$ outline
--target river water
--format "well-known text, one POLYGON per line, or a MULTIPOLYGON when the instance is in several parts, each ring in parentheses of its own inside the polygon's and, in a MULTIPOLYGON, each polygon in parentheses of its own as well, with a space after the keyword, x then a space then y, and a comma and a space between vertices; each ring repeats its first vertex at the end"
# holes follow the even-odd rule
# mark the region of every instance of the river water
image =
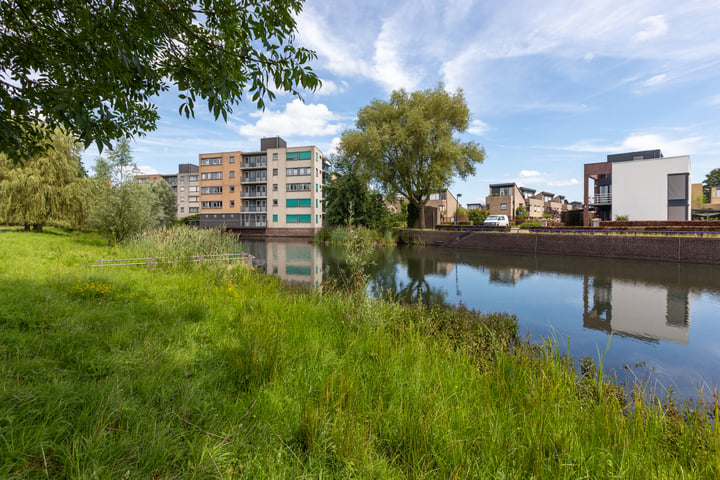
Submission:
MULTIPOLYGON (((701 387, 707 392, 720 384, 720 268, 716 266, 605 259, 589 257, 517 254, 460 250, 438 247, 403 247, 377 250, 367 269, 370 294, 390 296, 409 302, 461 304, 481 312, 506 312, 516 315, 521 333, 536 341, 553 337, 563 353, 569 351, 576 360, 585 355, 603 363, 606 373, 614 374, 620 382, 638 379, 657 391, 670 387, 682 398, 694 398, 701 387)), ((244 249, 255 256, 258 267, 289 281, 306 283, 321 288, 326 281, 341 281, 346 276, 342 250, 301 242, 243 241, 244 249)))

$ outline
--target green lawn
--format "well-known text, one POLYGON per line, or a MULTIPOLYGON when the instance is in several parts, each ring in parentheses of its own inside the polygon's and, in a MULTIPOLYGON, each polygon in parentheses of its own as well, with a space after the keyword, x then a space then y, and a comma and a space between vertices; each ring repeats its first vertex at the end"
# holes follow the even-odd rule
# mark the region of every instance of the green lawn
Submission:
POLYGON ((550 478, 689 478, 720 478, 720 429, 717 397, 701 408, 682 411, 641 394, 628 399, 616 388, 590 374, 579 379, 568 359, 559 357, 551 346, 533 347, 515 338, 513 320, 503 315, 480 316, 468 312, 424 309, 283 285, 279 280, 241 268, 210 265, 147 269, 143 267, 88 268, 100 258, 123 258, 135 252, 108 246, 95 235, 48 229, 44 234, 0 230, 0 478, 139 478, 144 479, 205 478, 550 478))

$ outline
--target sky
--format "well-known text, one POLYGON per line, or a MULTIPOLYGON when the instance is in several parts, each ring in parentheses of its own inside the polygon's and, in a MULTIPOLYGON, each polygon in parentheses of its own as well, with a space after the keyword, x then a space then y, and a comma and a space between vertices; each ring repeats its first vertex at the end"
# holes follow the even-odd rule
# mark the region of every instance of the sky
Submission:
MULTIPOLYGON (((171 90, 156 99, 161 117, 156 130, 133 142, 134 160, 144 172, 174 173, 179 163, 197 163, 199 153, 259 150, 261 137, 280 135, 291 146, 317 145, 326 155, 334 153, 342 132, 354 128, 358 110, 376 99, 387 100, 391 91, 403 88, 409 91, 432 89, 442 83, 449 92, 463 91, 472 117, 469 129, 455 137, 483 145, 487 157, 471 177, 453 182, 451 193, 462 194, 461 203, 483 203, 492 183, 511 183, 564 196, 570 201, 583 199, 583 164, 605 161, 608 154, 659 148, 667 156, 690 155, 693 183, 702 182, 708 172, 720 164, 720 0, 584 0, 507 0, 502 2, 466 0, 307 0, 298 18, 296 44, 315 50, 319 58, 310 65, 324 82, 320 90, 303 94, 304 102, 283 93, 262 112, 249 101, 235 107, 227 122, 215 120, 203 104, 197 105, 194 120, 179 116, 177 91, 171 90)), ((92 166, 98 150, 88 149, 82 159, 92 166)))

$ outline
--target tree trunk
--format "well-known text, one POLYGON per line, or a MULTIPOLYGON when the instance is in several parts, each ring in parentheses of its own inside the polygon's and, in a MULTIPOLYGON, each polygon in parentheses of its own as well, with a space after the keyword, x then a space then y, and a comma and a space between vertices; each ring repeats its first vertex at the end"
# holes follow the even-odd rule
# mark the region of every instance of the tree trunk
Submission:
POLYGON ((34 224, 33 226, 33 230, 37 233, 42 233, 43 229, 43 225, 41 224, 34 224))
POLYGON ((420 221, 419 225, 420 229, 425 229, 425 204, 421 204, 418 206, 419 214, 419 221, 420 221))

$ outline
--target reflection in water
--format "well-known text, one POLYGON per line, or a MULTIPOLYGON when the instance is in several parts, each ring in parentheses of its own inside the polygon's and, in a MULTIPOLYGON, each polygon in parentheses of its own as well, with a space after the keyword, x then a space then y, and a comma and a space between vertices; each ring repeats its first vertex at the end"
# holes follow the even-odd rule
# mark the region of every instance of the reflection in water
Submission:
MULTIPOLYGON (((692 396, 703 379, 708 385, 719 384, 720 348, 720 279, 715 266, 614 260, 599 258, 517 254, 426 247, 416 248, 378 249, 367 265, 366 272, 370 279, 368 290, 371 295, 409 303, 442 304, 463 304, 469 308, 484 312, 508 312, 517 316, 521 330, 537 336, 557 338, 561 348, 567 347, 575 358, 585 355, 596 357, 607 349, 603 363, 608 368, 622 373, 626 365, 646 363, 657 379, 683 393, 692 396), (690 335, 691 314, 694 335, 690 335)), ((257 263, 268 272, 289 280, 319 286, 324 282, 342 285, 348 277, 342 249, 295 242, 243 242, 246 250, 256 256, 257 263)))
POLYGON ((689 340, 689 331, 690 317, 689 304, 690 290, 677 287, 655 286, 634 283, 621 280, 584 276, 583 281, 583 323, 584 327, 630 336, 649 341, 666 340, 687 344, 689 340), (587 292, 592 291, 592 296, 587 292))

